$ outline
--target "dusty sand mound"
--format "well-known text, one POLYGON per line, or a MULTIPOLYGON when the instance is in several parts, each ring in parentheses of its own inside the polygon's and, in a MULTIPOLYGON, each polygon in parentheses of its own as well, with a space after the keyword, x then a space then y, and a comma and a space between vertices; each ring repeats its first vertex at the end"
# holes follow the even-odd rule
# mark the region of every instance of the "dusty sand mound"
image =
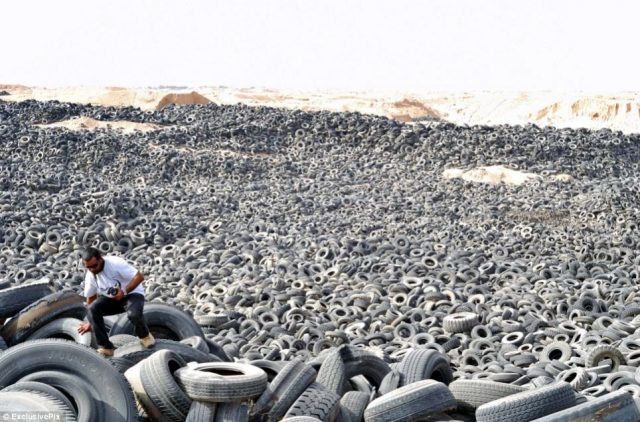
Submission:
MULTIPOLYGON (((467 181, 480 183, 497 184, 502 183, 516 185, 521 185, 529 181, 536 180, 541 180, 542 176, 532 173, 523 172, 496 165, 497 166, 481 167, 469 170, 455 169, 446 169, 443 173, 443 177, 447 179, 456 178, 461 178, 467 181)), ((567 183, 573 180, 572 176, 565 174, 548 176, 549 179, 567 183)))
POLYGON ((179 105, 194 104, 207 104, 212 102, 207 98, 195 91, 188 93, 171 93, 164 96, 158 103, 155 110, 160 110, 165 107, 171 104, 179 105))
POLYGON ((76 131, 83 130, 91 130, 104 128, 119 129, 126 133, 132 133, 137 131, 146 132, 160 129, 163 127, 148 123, 141 123, 126 121, 101 121, 86 117, 81 117, 64 121, 43 125, 35 125, 42 127, 61 127, 76 131))
POLYGON ((419 101, 415 99, 407 98, 402 98, 404 99, 392 103, 389 111, 390 117, 400 121, 407 122, 417 119, 425 119, 438 120, 442 119, 441 113, 419 101))
POLYGON ((555 121, 560 121, 573 127, 582 125, 591 126, 595 123, 599 123, 604 127, 637 127, 640 120, 640 103, 629 99, 596 99, 586 97, 572 101, 559 101, 530 114, 531 119, 544 124, 550 124, 555 121))

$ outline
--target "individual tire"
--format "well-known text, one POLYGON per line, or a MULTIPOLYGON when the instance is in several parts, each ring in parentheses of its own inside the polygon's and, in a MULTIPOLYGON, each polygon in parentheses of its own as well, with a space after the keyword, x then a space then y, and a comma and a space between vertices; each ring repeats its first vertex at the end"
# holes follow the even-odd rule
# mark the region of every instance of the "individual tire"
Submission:
POLYGON ((475 415, 478 422, 487 422, 512 421, 526 422, 561 411, 575 405, 575 394, 569 383, 557 382, 540 388, 515 394, 496 400, 490 402, 478 407, 475 415))
POLYGON ((449 386, 450 390, 457 402, 460 409, 467 411, 474 411, 480 406, 507 396, 523 392, 528 390, 526 387, 510 384, 501 383, 487 380, 475 380, 462 379, 452 382, 449 386))
POLYGON ((1 391, 6 392, 13 391, 34 392, 44 394, 50 396, 64 404, 66 408, 71 410, 74 417, 77 418, 77 413, 73 403, 59 390, 54 387, 41 382, 31 381, 20 381, 1 390, 1 391))
POLYGON ((154 404, 168 420, 175 422, 181 422, 185 420, 189 412, 191 405, 191 399, 187 396, 174 379, 174 373, 187 364, 182 357, 175 353, 169 350, 160 350, 153 354, 148 358, 141 362, 140 373, 140 378, 143 386, 146 393, 154 404))
POLYGON ((261 368, 246 364, 221 362, 211 362, 192 365, 180 369, 175 373, 175 377, 182 388, 191 399, 210 402, 242 401, 254 399, 259 396, 265 391, 267 384, 267 375, 261 368))
POLYGON ((272 361, 264 359, 260 359, 256 360, 253 360, 249 362, 252 365, 263 369, 267 375, 269 382, 272 382, 279 373, 287 364, 287 362, 281 361, 272 361))
POLYGON ((396 370, 392 370, 384 377, 378 390, 378 396, 381 396, 390 392, 396 389, 402 385, 402 374, 396 370))
POLYGON ((281 420, 281 422, 323 422, 319 419, 314 417, 302 416, 299 416, 295 417, 289 417, 281 420))
POLYGON ((74 375, 61 371, 39 371, 26 376, 19 382, 38 382, 51 386, 64 393, 72 402, 73 406, 76 411, 76 415, 78 422, 89 422, 97 420, 105 413, 103 407, 108 405, 105 402, 95 397, 96 393, 86 381, 74 375))
POLYGON ((417 420, 422 417, 454 409, 456 405, 455 399, 445 384, 434 380, 426 379, 399 388, 372 401, 366 408, 364 415, 365 422, 396 422, 417 420))
POLYGON ((475 326, 479 324, 478 315, 474 313, 470 312, 460 312, 454 314, 448 315, 444 317, 442 322, 444 330, 450 333, 461 333, 470 332, 475 326))
POLYGON ((32 414, 32 412, 54 415, 65 421, 77 422, 72 409, 68 408, 65 403, 52 396, 38 392, 32 391, 2 391, 0 394, 0 414, 9 416, 13 413, 21 414, 32 414))
POLYGON ((206 341, 201 337, 193 336, 180 340, 180 344, 184 344, 201 351, 205 353, 210 353, 209 347, 206 341))
POLYGON ((348 391, 340 398, 340 405, 345 422, 361 422, 364 417, 364 413, 370 401, 370 395, 366 393, 357 391, 348 391))
POLYGON ((347 382, 345 365, 338 350, 334 350, 323 361, 317 374, 315 382, 321 384, 330 391, 336 394, 340 397, 347 388, 347 382))
MULTIPOLYGON (((348 380, 358 375, 363 375, 375 388, 379 388, 382 380, 391 369, 387 363, 381 358, 366 350, 348 345, 342 345, 337 350, 345 365, 345 375, 348 380)), ((332 351, 316 358, 315 362, 322 364, 332 351)))
POLYGON ((640 421, 640 413, 631 395, 623 391, 615 391, 566 409, 535 420, 535 422, 572 422, 592 420, 602 422, 635 422, 640 421))
POLYGON ((217 404, 215 403, 204 402, 193 400, 190 409, 185 422, 215 422, 217 404))
POLYGON ((124 375, 129 383, 136 399, 136 406, 144 412, 151 420, 162 420, 162 413, 153 402, 144 388, 140 374, 142 362, 136 364, 127 370, 124 375))
POLYGON ((12 317, 26 307, 38 300, 54 292, 52 282, 48 280, 46 281, 39 281, 32 283, 7 288, 0 290, 0 319, 12 317))
POLYGON ((554 341, 546 346, 543 350, 540 355, 540 361, 548 362, 557 360, 562 362, 566 362, 571 358, 573 354, 573 350, 570 344, 564 342, 554 341))
POLYGON ((92 335, 90 331, 84 334, 79 334, 78 329, 83 322, 81 320, 74 318, 61 318, 50 322, 40 328, 28 337, 28 340, 42 339, 47 338, 58 338, 70 340, 83 345, 90 347, 92 346, 92 335))
POLYGON ((134 335, 126 334, 117 334, 119 335, 114 335, 109 337, 109 341, 112 343, 115 348, 119 348, 127 344, 140 341, 140 339, 134 335))
MULTIPOLYGON (((109 397, 109 405, 98 408, 99 413, 94 416, 94 420, 117 421, 134 419, 137 415, 134 399, 126 379, 106 359, 90 348, 66 340, 56 339, 45 339, 32 341, 17 345, 4 352, 0 356, 0 389, 13 384, 30 375, 43 371, 63 371, 67 374, 71 375, 83 382, 96 400, 102 401, 105 397, 109 397)), ((46 382, 37 379, 28 380, 46 382)))
POLYGON ((170 350, 181 356, 185 361, 190 362, 194 361, 200 363, 204 363, 213 361, 217 358, 213 356, 176 341, 170 340, 156 340, 155 346, 147 349, 138 341, 127 344, 118 348, 114 352, 114 357, 126 358, 136 363, 150 356, 154 353, 160 350, 170 350))
POLYGON ((53 320, 65 317, 83 319, 86 315, 86 310, 83 297, 69 290, 65 290, 48 295, 38 300, 22 310, 0 329, 0 334, 5 340, 8 345, 12 346, 25 340, 37 330, 53 320))
POLYGON ((453 379, 453 372, 447 358, 441 353, 435 350, 429 349, 412 349, 403 359, 397 370, 402 374, 402 387, 421 380, 432 379, 443 383, 447 386, 453 379))
POLYGON ((316 378, 316 372, 311 366, 307 365, 299 358, 295 358, 286 364, 278 373, 255 403, 251 410, 252 416, 257 419, 273 422, 280 420, 297 399, 316 378))
MULTIPOLYGON (((143 310, 144 319, 148 326, 151 333, 158 339, 166 339, 179 341, 192 336, 204 337, 201 327, 197 323, 191 315, 173 306, 160 303, 146 303, 143 310)), ((134 329, 133 325, 129 320, 125 312, 117 320, 112 327, 110 332, 110 336, 121 334, 134 334, 134 329)))
POLYGON ((218 404, 216 411, 215 418, 215 422, 247 422, 249 419, 249 407, 247 404, 239 402, 230 402, 218 404))
POLYGON ((7 349, 8 347, 3 337, 0 336, 0 352, 1 352, 7 349))
POLYGON ((611 360, 612 364, 611 372, 616 372, 621 365, 626 365, 626 360, 624 356, 616 347, 606 344, 602 344, 595 347, 589 351, 586 357, 585 364, 587 368, 599 366, 603 360, 611 360))
POLYGON ((339 411, 339 403, 340 397, 336 394, 328 390, 322 385, 314 382, 298 397, 294 403, 288 410, 284 417, 287 418, 298 416, 310 416, 324 422, 330 422, 335 419, 339 411))
POLYGON ((221 346, 211 339, 205 337, 205 341, 207 344, 209 349, 209 353, 213 355, 218 357, 222 362, 233 362, 233 359, 229 357, 221 346))

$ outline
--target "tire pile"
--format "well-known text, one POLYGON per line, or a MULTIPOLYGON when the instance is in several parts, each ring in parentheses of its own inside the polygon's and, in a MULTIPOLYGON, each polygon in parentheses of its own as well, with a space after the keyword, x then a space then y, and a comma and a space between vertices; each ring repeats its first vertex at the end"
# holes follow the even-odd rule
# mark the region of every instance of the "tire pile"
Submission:
POLYGON ((0 318, 7 318, 0 332, 9 349, 0 354, 0 410, 5 402, 60 410, 70 420, 135 420, 139 417, 166 420, 318 420, 329 421, 478 420, 564 421, 590 417, 613 421, 640 420, 635 402, 640 396, 640 314, 638 238, 640 136, 613 132, 513 126, 456 126, 448 123, 408 124, 356 113, 305 112, 237 105, 171 106, 156 112, 52 102, 0 103, 0 280, 0 318), (144 312, 159 342, 153 350, 142 350, 124 316, 114 321, 111 333, 119 347, 114 358, 106 360, 91 350, 92 339, 72 334, 85 313, 80 293, 83 273, 75 251, 86 244, 133 261, 145 275, 148 303, 144 312), (440 176, 447 167, 469 168, 497 164, 542 175, 542 179, 520 186, 476 184, 440 176), (36 126, 82 116, 108 121, 125 120, 163 125, 155 132, 127 134, 109 129, 79 132, 36 126), (569 174, 575 179, 568 184, 547 176, 569 174))

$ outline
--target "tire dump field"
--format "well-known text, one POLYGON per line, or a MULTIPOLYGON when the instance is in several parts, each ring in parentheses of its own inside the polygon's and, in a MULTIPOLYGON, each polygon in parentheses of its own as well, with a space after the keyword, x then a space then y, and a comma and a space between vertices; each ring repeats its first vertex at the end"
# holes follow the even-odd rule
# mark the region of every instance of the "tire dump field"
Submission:
POLYGON ((539 128, 535 126, 456 126, 445 122, 405 124, 385 118, 355 113, 304 112, 262 107, 203 105, 169 106, 159 111, 35 101, 0 102, 0 281, 0 336, 0 411, 59 412, 69 421, 451 421, 637 421, 640 392, 640 268, 638 223, 640 136, 605 130, 539 128), (145 276, 145 316, 158 341, 154 349, 142 349, 125 315, 109 321, 116 354, 108 360, 97 354, 91 335, 77 335, 77 326, 85 315, 82 293, 83 269, 76 250, 87 244, 132 261, 145 276), (441 176, 449 168, 469 169, 497 164, 538 175, 521 185, 475 183, 441 176), (110 128, 76 131, 45 125, 77 117, 156 124, 157 130, 129 133, 110 128))

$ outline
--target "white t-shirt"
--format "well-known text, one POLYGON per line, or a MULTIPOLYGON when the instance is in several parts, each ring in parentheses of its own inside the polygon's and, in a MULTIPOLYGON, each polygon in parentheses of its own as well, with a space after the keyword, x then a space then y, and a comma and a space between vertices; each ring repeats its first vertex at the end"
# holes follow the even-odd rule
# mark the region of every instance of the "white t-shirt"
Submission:
MULTIPOLYGON (((122 289, 124 289, 137 273, 137 269, 122 258, 114 256, 103 256, 104 268, 100 273, 94 274, 89 271, 86 272, 84 284, 84 293, 85 297, 90 297, 96 294, 107 296, 107 290, 111 287, 117 287, 119 282, 122 289)), ((144 288, 141 282, 131 293, 137 293, 144 296, 144 288)))

